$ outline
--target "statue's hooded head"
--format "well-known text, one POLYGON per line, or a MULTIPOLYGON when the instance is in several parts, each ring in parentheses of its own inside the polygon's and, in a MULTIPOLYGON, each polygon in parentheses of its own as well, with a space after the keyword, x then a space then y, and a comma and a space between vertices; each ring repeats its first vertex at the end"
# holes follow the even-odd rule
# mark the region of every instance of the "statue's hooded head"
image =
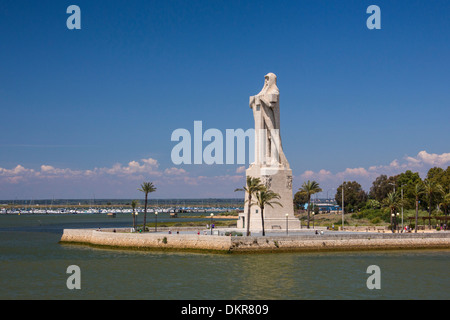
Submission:
POLYGON ((273 73, 268 73, 265 77, 265 81, 263 89, 261 91, 258 95, 265 94, 279 94, 279 90, 276 83, 277 83, 277 78, 275 74, 273 73))

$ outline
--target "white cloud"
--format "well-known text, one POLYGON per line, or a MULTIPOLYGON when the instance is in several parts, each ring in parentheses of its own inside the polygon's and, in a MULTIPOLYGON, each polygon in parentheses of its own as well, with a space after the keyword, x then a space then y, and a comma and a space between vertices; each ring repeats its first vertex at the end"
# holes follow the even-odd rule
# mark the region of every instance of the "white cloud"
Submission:
POLYGON ((301 176, 301 177, 305 179, 309 179, 313 178, 317 176, 315 172, 310 170, 308 170, 304 172, 301 176))
POLYGON ((12 169, 8 169, 0 168, 0 176, 4 176, 9 177, 13 176, 20 175, 34 174, 36 172, 32 169, 28 169, 24 168, 22 165, 17 165, 16 167, 12 169))
POLYGON ((294 183, 301 183, 306 180, 315 180, 321 183, 323 191, 330 188, 335 188, 340 185, 344 181, 356 181, 360 183, 364 189, 369 190, 374 180, 380 175, 384 174, 389 176, 398 174, 410 170, 419 173, 423 178, 431 167, 445 167, 450 164, 450 153, 436 154, 431 154, 421 150, 416 156, 405 156, 402 161, 395 159, 387 165, 371 166, 367 169, 362 167, 356 168, 347 168, 343 171, 334 174, 327 170, 323 169, 317 172, 307 170, 297 177, 300 179, 294 179, 294 183))
POLYGON ((236 173, 241 173, 245 172, 246 168, 245 166, 241 166, 236 169, 236 173))
MULTIPOLYGON (((38 170, 25 168, 24 166, 18 165, 14 168, 10 169, 0 168, 0 186, 4 188, 13 185, 17 187, 22 184, 51 190, 51 188, 59 189, 63 186, 67 186, 68 182, 72 187, 74 182, 78 185, 84 185, 88 188, 94 185, 108 184, 108 188, 127 190, 123 186, 150 179, 158 185, 158 189, 169 188, 168 193, 172 188, 183 189, 193 193, 198 189, 203 189, 198 191, 198 197, 202 197, 203 193, 213 195, 216 189, 224 189, 232 195, 235 196, 233 192, 236 188, 243 185, 245 181, 243 174, 211 176, 191 176, 184 168, 172 167, 160 170, 158 160, 150 158, 137 161, 131 161, 125 165, 117 163, 109 167, 96 168, 85 170, 75 170, 68 168, 57 168, 51 165, 44 164, 40 166, 38 170)), ((245 171, 244 165, 243 168, 237 171, 245 171)))
POLYGON ((323 181, 329 178, 332 174, 330 171, 323 169, 322 168, 319 172, 315 173, 314 171, 308 170, 303 173, 300 177, 306 180, 308 180, 315 179, 319 181, 323 181))
POLYGON ((117 175, 124 176, 128 176, 136 174, 142 174, 155 175, 157 176, 161 174, 158 170, 159 163, 154 159, 150 158, 148 159, 142 159, 141 163, 137 161, 130 161, 127 166, 123 166, 119 163, 115 164, 112 168, 105 168, 95 169, 89 172, 89 176, 93 173, 102 174, 117 175))
POLYGON ((349 176, 360 177, 366 177, 370 175, 370 174, 365 168, 359 167, 361 168, 349 168, 345 169, 345 171, 338 174, 344 178, 349 176))
POLYGON ((171 167, 173 168, 168 168, 164 170, 164 173, 170 175, 182 175, 186 174, 186 170, 185 170, 181 168, 171 167))
POLYGON ((138 174, 145 174, 157 176, 163 174, 158 169, 158 164, 157 160, 149 158, 150 159, 142 159, 141 162, 133 161, 129 162, 125 167, 118 163, 109 168, 95 168, 91 170, 74 170, 67 168, 56 168, 50 165, 41 165, 39 170, 29 169, 19 165, 12 169, 0 168, 0 177, 8 177, 10 181, 17 181, 22 180, 25 178, 42 178, 40 179, 49 178, 69 178, 77 176, 84 176, 89 177, 106 175, 126 177, 127 176, 132 176, 138 174))
POLYGON ((389 166, 395 168, 400 167, 399 163, 397 159, 396 159, 392 161, 389 166))
MULTIPOLYGON (((415 160, 417 160, 429 165, 433 167, 436 166, 440 167, 445 165, 450 164, 450 153, 436 154, 430 154, 425 151, 420 151, 422 152, 419 152, 415 160)), ((409 160, 415 161, 414 160, 414 159, 409 158, 409 160)))
MULTIPOLYGON (((184 194, 192 194, 201 197, 207 194, 213 196, 225 195, 239 196, 233 192, 235 188, 240 187, 245 183, 244 173, 246 166, 237 167, 235 174, 214 176, 192 176, 184 168, 172 167, 162 169, 156 159, 149 158, 129 162, 125 165, 118 163, 110 167, 96 168, 84 170, 78 170, 67 168, 59 168, 46 164, 41 165, 38 169, 27 168, 19 164, 10 169, 0 168, 0 187, 3 193, 8 192, 13 187, 20 192, 21 187, 28 184, 34 191, 39 184, 39 189, 47 187, 46 194, 50 194, 52 190, 57 189, 56 185, 73 186, 72 182, 77 182, 79 186, 109 184, 110 189, 114 187, 117 193, 123 192, 126 184, 132 185, 139 181, 150 179, 158 184, 158 190, 166 188, 168 195, 175 189, 184 194)), ((369 190, 374 180, 381 174, 394 175, 409 170, 419 173, 423 178, 429 169, 434 166, 445 167, 450 164, 450 153, 432 154, 421 150, 416 156, 406 156, 401 160, 396 159, 385 165, 377 165, 366 167, 347 168, 336 173, 323 169, 316 172, 309 170, 294 176, 294 192, 305 180, 314 180, 319 181, 325 195, 329 190, 337 188, 343 181, 358 181, 365 190, 369 190)), ((80 187, 82 191, 86 187, 80 187)))
POLYGON ((83 171, 67 169, 61 169, 48 165, 43 165, 41 166, 41 170, 42 171, 35 173, 41 177, 56 176, 63 176, 67 177, 79 175, 83 174, 83 171))

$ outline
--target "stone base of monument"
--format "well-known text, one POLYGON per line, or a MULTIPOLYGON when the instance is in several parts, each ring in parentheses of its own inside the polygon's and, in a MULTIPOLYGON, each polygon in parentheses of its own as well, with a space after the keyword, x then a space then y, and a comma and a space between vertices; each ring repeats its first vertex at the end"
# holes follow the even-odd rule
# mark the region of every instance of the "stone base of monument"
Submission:
MULTIPOLYGON (((288 229, 289 230, 297 230, 301 229, 300 221, 296 218, 288 218, 289 219, 271 218, 264 218, 264 227, 265 231, 286 231, 286 224, 288 229)), ((251 217, 250 226, 251 231, 257 232, 262 230, 262 224, 261 217, 257 218, 258 217, 251 217)), ((245 219, 247 219, 246 215, 242 214, 239 217, 237 224, 237 228, 246 230, 245 219)))
MULTIPOLYGON (((266 205, 264 209, 264 218, 265 230, 286 230, 286 220, 288 224, 288 229, 301 229, 300 221, 294 217, 292 190, 292 169, 281 166, 268 166, 265 164, 260 165, 256 164, 252 164, 246 171, 246 176, 255 177, 260 178, 262 183, 270 190, 280 195, 280 199, 274 201, 278 202, 282 205, 273 204, 273 207, 266 205)), ((250 209, 251 214, 250 219, 250 231, 262 230, 261 215, 261 210, 255 202, 255 197, 252 198, 253 204, 250 209)), ((247 224, 247 214, 248 206, 246 203, 244 212, 240 214, 238 222, 238 228, 246 228, 247 224)), ((248 199, 248 195, 246 192, 245 199, 248 199)))

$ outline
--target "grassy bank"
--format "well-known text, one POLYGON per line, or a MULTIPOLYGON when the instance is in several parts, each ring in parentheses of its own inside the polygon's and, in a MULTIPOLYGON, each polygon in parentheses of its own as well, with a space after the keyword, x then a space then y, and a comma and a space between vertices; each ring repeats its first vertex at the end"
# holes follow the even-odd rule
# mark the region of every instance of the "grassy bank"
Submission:
MULTIPOLYGON (((367 209, 354 213, 349 213, 344 215, 344 226, 376 226, 385 227, 390 226, 390 214, 389 210, 381 209, 367 209)), ((310 225, 312 225, 314 220, 314 226, 330 227, 334 224, 336 226, 342 226, 342 214, 320 213, 313 216, 311 213, 310 220, 310 225)), ((405 226, 410 224, 410 220, 409 217, 415 217, 415 210, 407 210, 405 209, 403 213, 403 220, 405 226)), ((428 217, 428 211, 419 211, 419 225, 423 225, 423 221, 420 217, 428 217)), ((298 215, 304 226, 307 220, 307 213, 302 213, 298 215)), ((397 222, 401 224, 401 213, 397 222)), ((434 225, 437 223, 434 219, 430 222, 434 225)), ((411 225, 415 224, 414 219, 411 225)), ((428 225, 428 220, 425 224, 428 225)))

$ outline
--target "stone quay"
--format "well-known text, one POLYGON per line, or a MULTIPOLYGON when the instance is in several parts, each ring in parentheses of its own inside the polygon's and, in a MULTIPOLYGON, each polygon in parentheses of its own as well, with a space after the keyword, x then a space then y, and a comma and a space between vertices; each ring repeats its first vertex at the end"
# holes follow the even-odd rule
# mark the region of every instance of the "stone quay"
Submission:
POLYGON ((65 229, 59 243, 68 243, 88 245, 96 247, 142 250, 203 251, 221 253, 252 253, 275 252, 303 252, 326 251, 349 251, 435 249, 450 249, 450 232, 388 234, 390 233, 360 233, 330 232, 314 234, 277 235, 261 236, 225 236, 225 232, 232 229, 223 229, 222 235, 211 235, 206 232, 198 234, 190 230, 178 229, 179 234, 163 232, 132 233, 129 228, 126 229, 65 229))

